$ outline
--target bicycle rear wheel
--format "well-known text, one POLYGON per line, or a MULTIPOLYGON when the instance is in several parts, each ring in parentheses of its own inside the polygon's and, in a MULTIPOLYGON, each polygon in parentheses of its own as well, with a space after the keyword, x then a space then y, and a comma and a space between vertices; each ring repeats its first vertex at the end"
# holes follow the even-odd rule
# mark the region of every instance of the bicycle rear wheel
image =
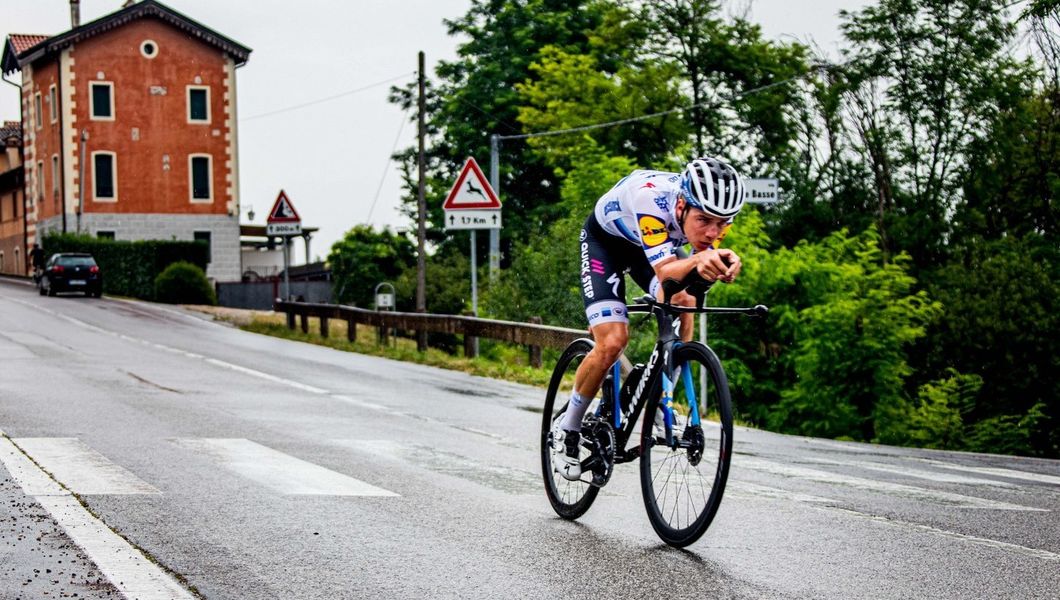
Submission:
MULTIPOLYGON (((573 387, 574 375, 578 367, 592 348, 594 343, 587 339, 578 339, 569 345, 558 360, 551 379, 545 400, 541 433, 541 449, 542 471, 547 496, 553 508, 561 517, 572 520, 578 518, 588 510, 598 495, 600 489, 583 480, 569 481, 558 472, 553 463, 553 446, 555 434, 559 427, 559 423, 566 409, 570 393, 573 387)), ((581 460, 585 460, 589 453, 583 444, 581 460)), ((558 440, 556 444, 563 445, 558 440)))
POLYGON ((673 437, 674 447, 668 446, 661 418, 660 397, 650 400, 642 423, 640 471, 643 497, 650 522, 661 539, 672 546, 683 547, 691 544, 701 537, 710 525, 719 507, 726 483, 732 446, 732 421, 731 402, 727 380, 716 354, 700 343, 685 343, 674 351, 674 364, 682 367, 682 374, 675 383, 673 437), (690 398, 699 406, 700 422, 698 426, 691 423, 690 398))

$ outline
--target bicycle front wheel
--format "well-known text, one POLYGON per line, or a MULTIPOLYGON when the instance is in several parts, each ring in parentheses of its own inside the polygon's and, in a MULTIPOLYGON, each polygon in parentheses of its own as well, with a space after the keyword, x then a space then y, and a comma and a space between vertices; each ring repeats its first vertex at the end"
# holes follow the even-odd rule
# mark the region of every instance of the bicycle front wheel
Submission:
POLYGON ((710 525, 719 507, 725 488, 732 447, 732 413, 728 383, 719 361, 710 349, 700 343, 684 343, 674 351, 674 363, 682 370, 675 383, 671 443, 667 441, 659 397, 652 399, 648 404, 642 425, 640 471, 643 497, 650 522, 661 539, 672 546, 681 547, 690 545, 702 536, 710 525), (699 425, 693 423, 691 403, 698 405, 699 425))
MULTIPOLYGON (((553 463, 554 451, 563 443, 556 439, 560 421, 567 407, 567 403, 574 384, 574 375, 578 367, 593 347, 593 343, 587 339, 578 339, 568 346, 559 359, 553 373, 545 400, 541 433, 541 451, 542 471, 547 496, 556 513, 566 519, 577 519, 589 509, 599 493, 599 488, 583 480, 569 481, 560 474, 553 463)), ((586 449, 582 448, 582 460, 589 454, 586 449)))

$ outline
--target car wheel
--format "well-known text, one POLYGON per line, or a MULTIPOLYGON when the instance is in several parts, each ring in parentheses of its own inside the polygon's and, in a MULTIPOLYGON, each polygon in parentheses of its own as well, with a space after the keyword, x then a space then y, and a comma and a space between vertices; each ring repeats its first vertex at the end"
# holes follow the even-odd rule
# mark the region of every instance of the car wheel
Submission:
POLYGON ((53 287, 49 286, 47 289, 47 296, 49 297, 53 297, 57 294, 56 293, 53 287))
POLYGON ((39 295, 43 296, 46 295, 46 291, 42 284, 38 284, 38 289, 39 295))

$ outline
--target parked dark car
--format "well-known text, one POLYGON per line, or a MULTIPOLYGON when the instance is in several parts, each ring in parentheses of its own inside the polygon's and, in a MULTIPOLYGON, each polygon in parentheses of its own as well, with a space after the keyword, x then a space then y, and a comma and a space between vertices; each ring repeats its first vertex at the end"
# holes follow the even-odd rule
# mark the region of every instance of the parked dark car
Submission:
POLYGON ((92 255, 85 253, 58 253, 51 256, 45 264, 43 274, 39 282, 39 294, 52 296, 60 292, 82 292, 87 296, 101 297, 102 293, 102 274, 92 255))

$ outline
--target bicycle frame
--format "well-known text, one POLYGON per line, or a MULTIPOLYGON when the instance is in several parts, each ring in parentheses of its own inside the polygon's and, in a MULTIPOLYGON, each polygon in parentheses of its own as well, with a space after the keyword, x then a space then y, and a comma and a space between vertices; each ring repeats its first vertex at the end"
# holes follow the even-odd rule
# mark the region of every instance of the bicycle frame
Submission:
MULTIPOLYGON (((684 342, 679 338, 680 314, 743 314, 751 316, 762 316, 768 309, 760 305, 750 308, 704 307, 701 300, 698 307, 685 307, 658 301, 650 296, 642 296, 640 303, 627 306, 627 313, 650 313, 655 316, 660 334, 635 390, 629 399, 630 412, 624 423, 621 407, 623 403, 620 365, 617 361, 611 368, 610 399, 602 400, 597 410, 598 417, 604 413, 604 401, 609 401, 611 421, 616 440, 615 464, 637 460, 641 453, 639 444, 632 448, 626 448, 647 400, 660 393, 667 447, 676 448, 683 443, 673 438, 674 415, 673 402, 674 381, 673 374, 676 367, 673 363, 674 351, 684 342)), ((681 375, 688 400, 691 426, 700 426, 699 401, 695 394, 695 388, 690 369, 683 369, 681 375)))

